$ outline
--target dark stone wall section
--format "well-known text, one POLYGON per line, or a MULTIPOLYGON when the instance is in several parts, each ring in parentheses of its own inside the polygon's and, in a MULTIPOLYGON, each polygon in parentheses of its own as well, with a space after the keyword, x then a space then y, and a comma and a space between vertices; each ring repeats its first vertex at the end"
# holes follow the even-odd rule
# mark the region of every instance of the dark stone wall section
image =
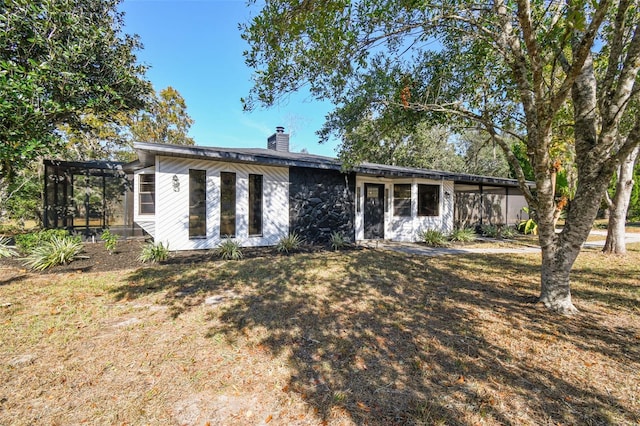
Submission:
POLYGON ((289 171, 290 231, 299 234, 308 243, 328 243, 332 232, 341 231, 350 242, 355 241, 355 230, 354 226, 355 212, 355 174, 336 171, 297 167, 290 167, 289 171))

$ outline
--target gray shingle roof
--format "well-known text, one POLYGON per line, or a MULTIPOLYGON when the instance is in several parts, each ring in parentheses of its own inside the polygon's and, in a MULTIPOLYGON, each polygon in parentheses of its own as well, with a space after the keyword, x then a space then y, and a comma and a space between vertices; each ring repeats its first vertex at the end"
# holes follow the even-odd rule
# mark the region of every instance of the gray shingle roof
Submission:
MULTIPOLYGON (((242 163, 249 163, 285 167, 304 167, 333 170, 342 170, 342 162, 335 158, 305 153, 283 152, 261 148, 234 148, 191 146, 138 142, 133 145, 139 157, 138 163, 134 167, 141 168, 155 164, 155 156, 162 156, 215 160, 242 163)), ((371 163, 363 163, 349 170, 361 174, 385 177, 398 177, 423 178, 439 180, 451 180, 457 183, 469 183, 515 187, 519 185, 517 180, 497 177, 482 176, 449 172, 387 165, 371 163)))

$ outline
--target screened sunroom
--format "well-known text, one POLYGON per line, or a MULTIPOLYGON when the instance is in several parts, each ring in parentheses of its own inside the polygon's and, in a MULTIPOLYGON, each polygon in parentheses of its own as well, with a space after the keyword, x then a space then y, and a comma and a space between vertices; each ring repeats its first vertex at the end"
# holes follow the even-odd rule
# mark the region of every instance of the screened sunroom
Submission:
POLYGON ((133 209, 132 174, 123 169, 124 163, 104 161, 92 161, 74 162, 54 160, 44 160, 44 209, 43 220, 45 228, 61 228, 86 237, 98 235, 105 229, 122 236, 142 235, 142 229, 133 222, 133 209))

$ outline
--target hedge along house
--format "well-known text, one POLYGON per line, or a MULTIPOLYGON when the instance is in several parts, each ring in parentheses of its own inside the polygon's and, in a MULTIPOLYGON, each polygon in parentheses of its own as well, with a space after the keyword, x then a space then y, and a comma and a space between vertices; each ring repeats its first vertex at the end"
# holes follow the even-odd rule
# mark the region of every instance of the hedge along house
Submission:
POLYGON ((280 126, 268 140, 268 149, 198 147, 136 142, 134 146, 139 160, 130 166, 134 169, 134 221, 158 241, 169 245, 172 250, 208 249, 216 247, 226 237, 234 238, 242 246, 271 246, 290 233, 297 233, 309 243, 326 243, 333 232, 341 232, 351 241, 383 239, 399 241, 417 241, 419 232, 428 229, 436 229, 446 233, 453 229, 456 219, 469 225, 471 221, 500 224, 517 222, 521 207, 526 205, 515 180, 468 175, 366 163, 345 172, 337 159, 309 154, 289 152, 289 137, 280 126), (498 188, 501 194, 489 197, 498 188), (467 203, 462 208, 455 203, 467 203))

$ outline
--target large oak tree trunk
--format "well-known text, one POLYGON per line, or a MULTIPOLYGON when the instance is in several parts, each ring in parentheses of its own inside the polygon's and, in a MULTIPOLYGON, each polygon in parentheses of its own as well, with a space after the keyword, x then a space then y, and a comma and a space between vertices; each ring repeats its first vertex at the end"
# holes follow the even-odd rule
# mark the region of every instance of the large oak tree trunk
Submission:
POLYGON ((539 299, 546 307, 562 314, 572 314, 578 312, 571 301, 570 282, 570 271, 577 255, 577 253, 563 251, 556 248, 549 248, 542 251, 541 284, 541 291, 539 299))
POLYGON ((629 154, 620 165, 619 170, 615 194, 609 209, 610 213, 609 217, 607 237, 603 251, 605 253, 625 255, 626 253, 625 231, 626 217, 634 184, 633 177, 634 167, 640 150, 637 146, 636 149, 629 154))
POLYGON ((603 177, 593 181, 588 185, 578 183, 575 199, 569 204, 567 211, 567 218, 563 229, 559 234, 549 225, 544 226, 540 233, 540 240, 542 251, 541 280, 541 291, 539 299, 546 307, 563 314, 572 314, 578 311, 571 302, 570 281, 570 273, 576 259, 580 252, 582 244, 586 241, 599 208, 601 196, 607 188, 608 180, 603 177))
POLYGON ((570 272, 583 244, 587 238, 612 174, 614 161, 607 162, 595 149, 600 144, 608 144, 614 137, 614 132, 598 132, 599 125, 597 115, 596 80, 592 57, 588 56, 572 87, 572 95, 575 122, 574 129, 576 152, 576 161, 578 168, 578 184, 574 198, 568 205, 565 225, 561 233, 556 234, 553 224, 554 203, 548 199, 549 194, 553 195, 543 177, 543 169, 537 170, 536 184, 541 191, 538 195, 541 218, 539 226, 542 254, 541 289, 539 300, 549 308, 560 313, 569 314, 577 312, 571 300, 570 283, 570 272))

